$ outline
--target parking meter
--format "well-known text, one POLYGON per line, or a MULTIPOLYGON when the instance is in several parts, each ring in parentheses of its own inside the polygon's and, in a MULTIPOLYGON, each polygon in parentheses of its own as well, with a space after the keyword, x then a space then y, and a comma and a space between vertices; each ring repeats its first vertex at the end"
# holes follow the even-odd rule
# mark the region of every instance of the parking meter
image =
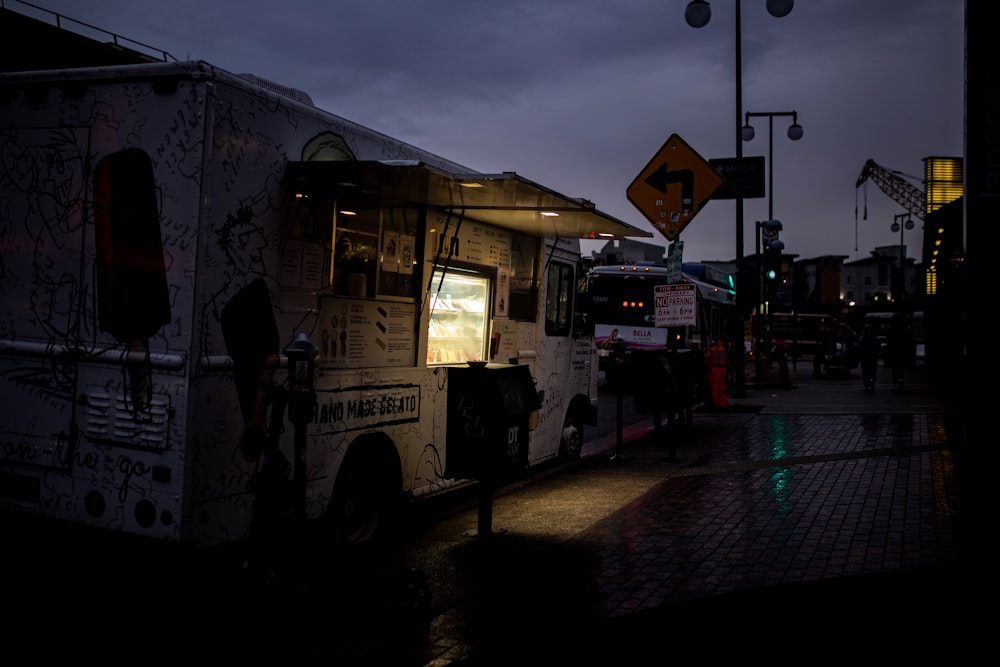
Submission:
POLYGON ((314 380, 315 364, 318 349, 305 334, 300 332, 283 350, 288 360, 288 372, 289 392, 288 411, 290 421, 296 425, 305 425, 312 419, 315 402, 314 380))
POLYGON ((627 347, 623 338, 617 338, 612 342, 611 363, 612 378, 608 378, 613 384, 622 384, 625 379, 625 365, 627 353, 627 347))
POLYGON ((298 510, 301 517, 305 517, 305 469, 306 427, 313 417, 316 401, 314 385, 315 361, 318 349, 305 334, 300 332, 283 350, 288 360, 288 416, 295 428, 294 449, 294 476, 299 502, 298 510))

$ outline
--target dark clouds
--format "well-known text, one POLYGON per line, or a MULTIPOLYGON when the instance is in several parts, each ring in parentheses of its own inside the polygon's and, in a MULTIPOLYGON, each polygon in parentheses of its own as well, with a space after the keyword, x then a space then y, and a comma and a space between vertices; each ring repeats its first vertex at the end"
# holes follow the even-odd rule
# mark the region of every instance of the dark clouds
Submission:
MULTIPOLYGON (((320 107, 483 172, 511 171, 569 195, 590 198, 599 208, 645 229, 652 229, 624 196, 627 186, 671 133, 678 134, 705 158, 735 156, 734 5, 727 0, 713 0, 711 23, 698 30, 687 27, 683 17, 686 0, 518 0, 498 3, 452 0, 288 0, 284 2, 208 0, 33 0, 43 7, 167 51, 179 59, 201 59, 236 73, 249 72, 306 91, 320 107)), ((900 242, 889 229, 893 216, 904 209, 872 185, 868 187, 867 220, 859 220, 855 244, 855 181, 866 159, 920 177, 925 157, 962 155, 964 6, 960 0, 799 0, 790 15, 779 20, 766 13, 763 0, 742 0, 743 112, 797 111, 805 136, 796 143, 786 139, 787 118, 774 118, 774 217, 783 221, 786 251, 808 258, 827 253, 861 257, 877 246, 900 242)), ((686 260, 734 258, 734 202, 711 201, 683 233, 686 260)), ((753 221, 767 218, 767 198, 745 201, 745 252, 753 253, 753 221)), ((744 155, 768 155, 767 118, 753 118, 756 140, 742 145, 744 155)), ((919 238, 906 241, 913 257, 919 238)))

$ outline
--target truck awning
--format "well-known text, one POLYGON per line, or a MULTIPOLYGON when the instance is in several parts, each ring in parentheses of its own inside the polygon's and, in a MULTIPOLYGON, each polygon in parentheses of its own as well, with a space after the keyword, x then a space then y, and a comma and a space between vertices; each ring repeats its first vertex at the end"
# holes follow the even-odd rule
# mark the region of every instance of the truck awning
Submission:
POLYGON ((289 162, 290 183, 297 189, 311 191, 310 195, 323 195, 354 201, 375 197, 383 207, 425 205, 437 208, 448 213, 532 236, 550 236, 562 238, 598 239, 634 237, 652 237, 650 233, 600 211, 588 200, 568 197, 510 172, 497 174, 453 173, 420 161, 333 161, 289 162))

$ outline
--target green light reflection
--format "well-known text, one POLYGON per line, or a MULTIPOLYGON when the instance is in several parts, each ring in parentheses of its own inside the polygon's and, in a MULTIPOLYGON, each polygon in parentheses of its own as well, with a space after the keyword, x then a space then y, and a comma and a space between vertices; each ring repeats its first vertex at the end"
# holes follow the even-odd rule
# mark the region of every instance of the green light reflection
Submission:
MULTIPOLYGON (((771 446, 769 460, 776 461, 785 458, 788 454, 789 435, 786 421, 781 415, 776 415, 771 418, 772 432, 771 446)), ((770 487, 778 504, 780 513, 786 513, 791 510, 787 502, 789 498, 788 489, 792 470, 788 467, 775 467, 769 479, 770 487)))

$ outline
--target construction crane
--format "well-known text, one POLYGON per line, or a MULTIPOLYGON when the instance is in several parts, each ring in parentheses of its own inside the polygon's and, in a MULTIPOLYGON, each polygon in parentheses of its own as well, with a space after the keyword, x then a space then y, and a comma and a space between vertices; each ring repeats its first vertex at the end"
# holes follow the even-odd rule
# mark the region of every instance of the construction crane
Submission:
MULTIPOLYGON (((865 163, 856 183, 856 188, 860 188, 870 179, 887 195, 905 208, 911 214, 921 220, 925 218, 926 208, 926 197, 924 192, 902 178, 902 172, 887 169, 869 158, 865 163)), ((865 194, 865 207, 863 219, 867 219, 867 188, 865 194)))

